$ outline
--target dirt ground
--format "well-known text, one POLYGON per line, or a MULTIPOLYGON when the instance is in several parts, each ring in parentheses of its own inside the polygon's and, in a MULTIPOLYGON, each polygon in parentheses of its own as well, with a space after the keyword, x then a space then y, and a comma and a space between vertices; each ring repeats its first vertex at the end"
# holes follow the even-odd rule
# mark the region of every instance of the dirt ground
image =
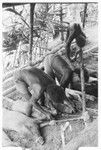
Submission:
MULTIPOLYGON (((83 121, 82 120, 78 120, 70 121, 70 124, 72 128, 72 130, 71 132, 68 128, 65 132, 65 138, 66 146, 66 150, 76 150, 81 146, 97 146, 98 141, 97 137, 98 135, 97 116, 94 114, 92 114, 94 117, 95 118, 92 123, 88 123, 88 127, 85 126, 83 121)), ((62 145, 61 134, 61 125, 63 125, 66 123, 59 123, 53 126, 47 126, 41 129, 42 136, 43 136, 45 140, 45 144, 43 145, 42 146, 37 143, 34 142, 36 141, 33 141, 35 137, 30 135, 23 137, 20 136, 22 135, 18 135, 15 131, 6 131, 8 135, 11 139, 12 141, 17 142, 19 146, 26 147, 31 147, 32 145, 32 150, 61 150, 63 149, 62 145)), ((98 49, 94 49, 91 55, 90 56, 88 55, 85 59, 85 64, 88 69, 92 69, 97 71, 98 67, 98 57, 95 57, 95 54, 98 53, 98 49)), ((97 44, 97 36, 96 32, 97 30, 97 26, 95 26, 91 28, 86 30, 88 36, 91 43, 92 44, 97 44), (92 32, 93 29, 94 31, 95 32, 92 32), (91 33, 95 33, 93 34, 91 33)), ((86 104, 86 106, 92 108, 96 108, 98 107, 97 102, 93 102, 89 101, 86 104)), ((9 96, 15 100, 20 99, 18 98, 22 99, 21 98, 17 91, 11 95, 9 96)), ((6 89, 10 86, 5 86, 4 89, 6 88, 6 89)), ((3 103, 4 105, 6 104, 4 103, 3 103)))

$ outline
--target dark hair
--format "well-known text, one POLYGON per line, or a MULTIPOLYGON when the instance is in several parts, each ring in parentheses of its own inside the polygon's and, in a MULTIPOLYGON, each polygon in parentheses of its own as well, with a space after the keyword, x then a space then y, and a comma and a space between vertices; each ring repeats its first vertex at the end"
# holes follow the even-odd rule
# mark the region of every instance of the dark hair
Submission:
POLYGON ((85 39, 86 37, 86 36, 82 30, 80 24, 76 23, 72 24, 74 25, 69 25, 68 29, 67 27, 66 41, 67 41, 69 36, 70 36, 70 33, 71 29, 75 31, 72 31, 74 35, 74 38, 73 39, 80 35, 82 35, 85 39))
POLYGON ((57 85, 49 85, 46 90, 46 94, 47 93, 50 100, 54 103, 54 102, 57 103, 63 103, 63 102, 65 98, 66 97, 65 92, 63 88, 57 85))
POLYGON ((82 48, 83 47, 84 47, 86 43, 86 39, 81 33, 80 35, 76 37, 76 42, 78 46, 82 48))

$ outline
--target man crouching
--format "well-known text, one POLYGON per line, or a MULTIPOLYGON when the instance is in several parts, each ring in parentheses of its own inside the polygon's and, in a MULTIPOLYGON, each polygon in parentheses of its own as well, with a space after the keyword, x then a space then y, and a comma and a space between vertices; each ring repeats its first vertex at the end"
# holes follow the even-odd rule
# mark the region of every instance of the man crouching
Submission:
POLYGON ((24 69, 20 70, 14 74, 14 79, 16 87, 16 88, 25 99, 29 101, 34 107, 34 108, 38 110, 46 116, 46 118, 51 119, 53 118, 52 115, 48 109, 43 109, 43 108, 39 103, 38 101, 40 100, 43 95, 44 95, 47 102, 51 104, 51 107, 57 108, 56 105, 59 104, 60 104, 62 108, 61 110, 67 112, 67 113, 71 113, 75 112, 75 108, 73 107, 72 103, 69 102, 62 87, 56 85, 55 81, 41 70, 37 68, 33 67, 26 69, 24 69), (66 105, 66 109, 62 109, 65 108, 66 105), (51 97, 53 98, 50 98, 51 97))

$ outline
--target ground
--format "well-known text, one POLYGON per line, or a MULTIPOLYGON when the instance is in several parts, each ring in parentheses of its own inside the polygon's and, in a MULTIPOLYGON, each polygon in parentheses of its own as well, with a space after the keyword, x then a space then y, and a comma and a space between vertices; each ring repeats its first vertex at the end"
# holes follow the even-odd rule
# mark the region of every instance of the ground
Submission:
MULTIPOLYGON (((66 146, 66 150, 75 150, 80 146, 97 146, 98 139, 97 138, 98 133, 97 128, 98 130, 97 123, 97 117, 96 114, 94 118, 95 118, 92 123, 88 123, 88 127, 85 126, 82 120, 69 121, 72 128, 72 131, 71 131, 67 129, 65 133, 66 146)), ((45 144, 42 146, 33 142, 32 141, 32 137, 28 136, 23 138, 24 139, 20 139, 18 135, 13 131, 9 132, 7 132, 9 136, 12 140, 17 141, 20 146, 24 146, 29 147, 32 145, 33 145, 33 150, 62 150, 61 130, 61 125, 63 125, 66 123, 58 123, 57 125, 51 126, 46 126, 46 127, 41 129, 42 134, 45 139, 45 144), (18 139, 19 138, 19 141, 18 139)), ((96 47, 93 51, 93 54, 89 55, 86 56, 85 61, 86 66, 88 69, 92 69, 97 71, 98 67, 98 59, 97 55, 95 58, 95 54, 98 53, 98 49, 96 47)), ((95 26, 91 28, 87 28, 85 31, 89 40, 90 43, 88 47, 90 48, 90 46, 98 44, 97 43, 97 26, 95 26)), ((94 102, 88 101, 86 105, 91 108, 97 108, 97 102, 94 102)), ((15 100, 17 100, 21 96, 16 92, 9 96, 15 100)), ((3 89, 7 89, 9 86, 6 85, 3 89)))

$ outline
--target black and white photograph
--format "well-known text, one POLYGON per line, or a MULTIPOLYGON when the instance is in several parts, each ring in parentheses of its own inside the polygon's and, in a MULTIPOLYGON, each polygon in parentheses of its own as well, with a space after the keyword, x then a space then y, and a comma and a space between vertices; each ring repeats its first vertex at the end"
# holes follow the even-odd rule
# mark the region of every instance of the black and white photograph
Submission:
POLYGON ((65 2, 33 2, 15 2, 2 2, 2 67, 3 69, 2 78, 2 149, 5 147, 19 147, 23 150, 79 150, 80 147, 98 147, 98 130, 99 115, 98 80, 98 24, 99 26, 98 17, 98 2, 73 2, 69 1, 65 2))

